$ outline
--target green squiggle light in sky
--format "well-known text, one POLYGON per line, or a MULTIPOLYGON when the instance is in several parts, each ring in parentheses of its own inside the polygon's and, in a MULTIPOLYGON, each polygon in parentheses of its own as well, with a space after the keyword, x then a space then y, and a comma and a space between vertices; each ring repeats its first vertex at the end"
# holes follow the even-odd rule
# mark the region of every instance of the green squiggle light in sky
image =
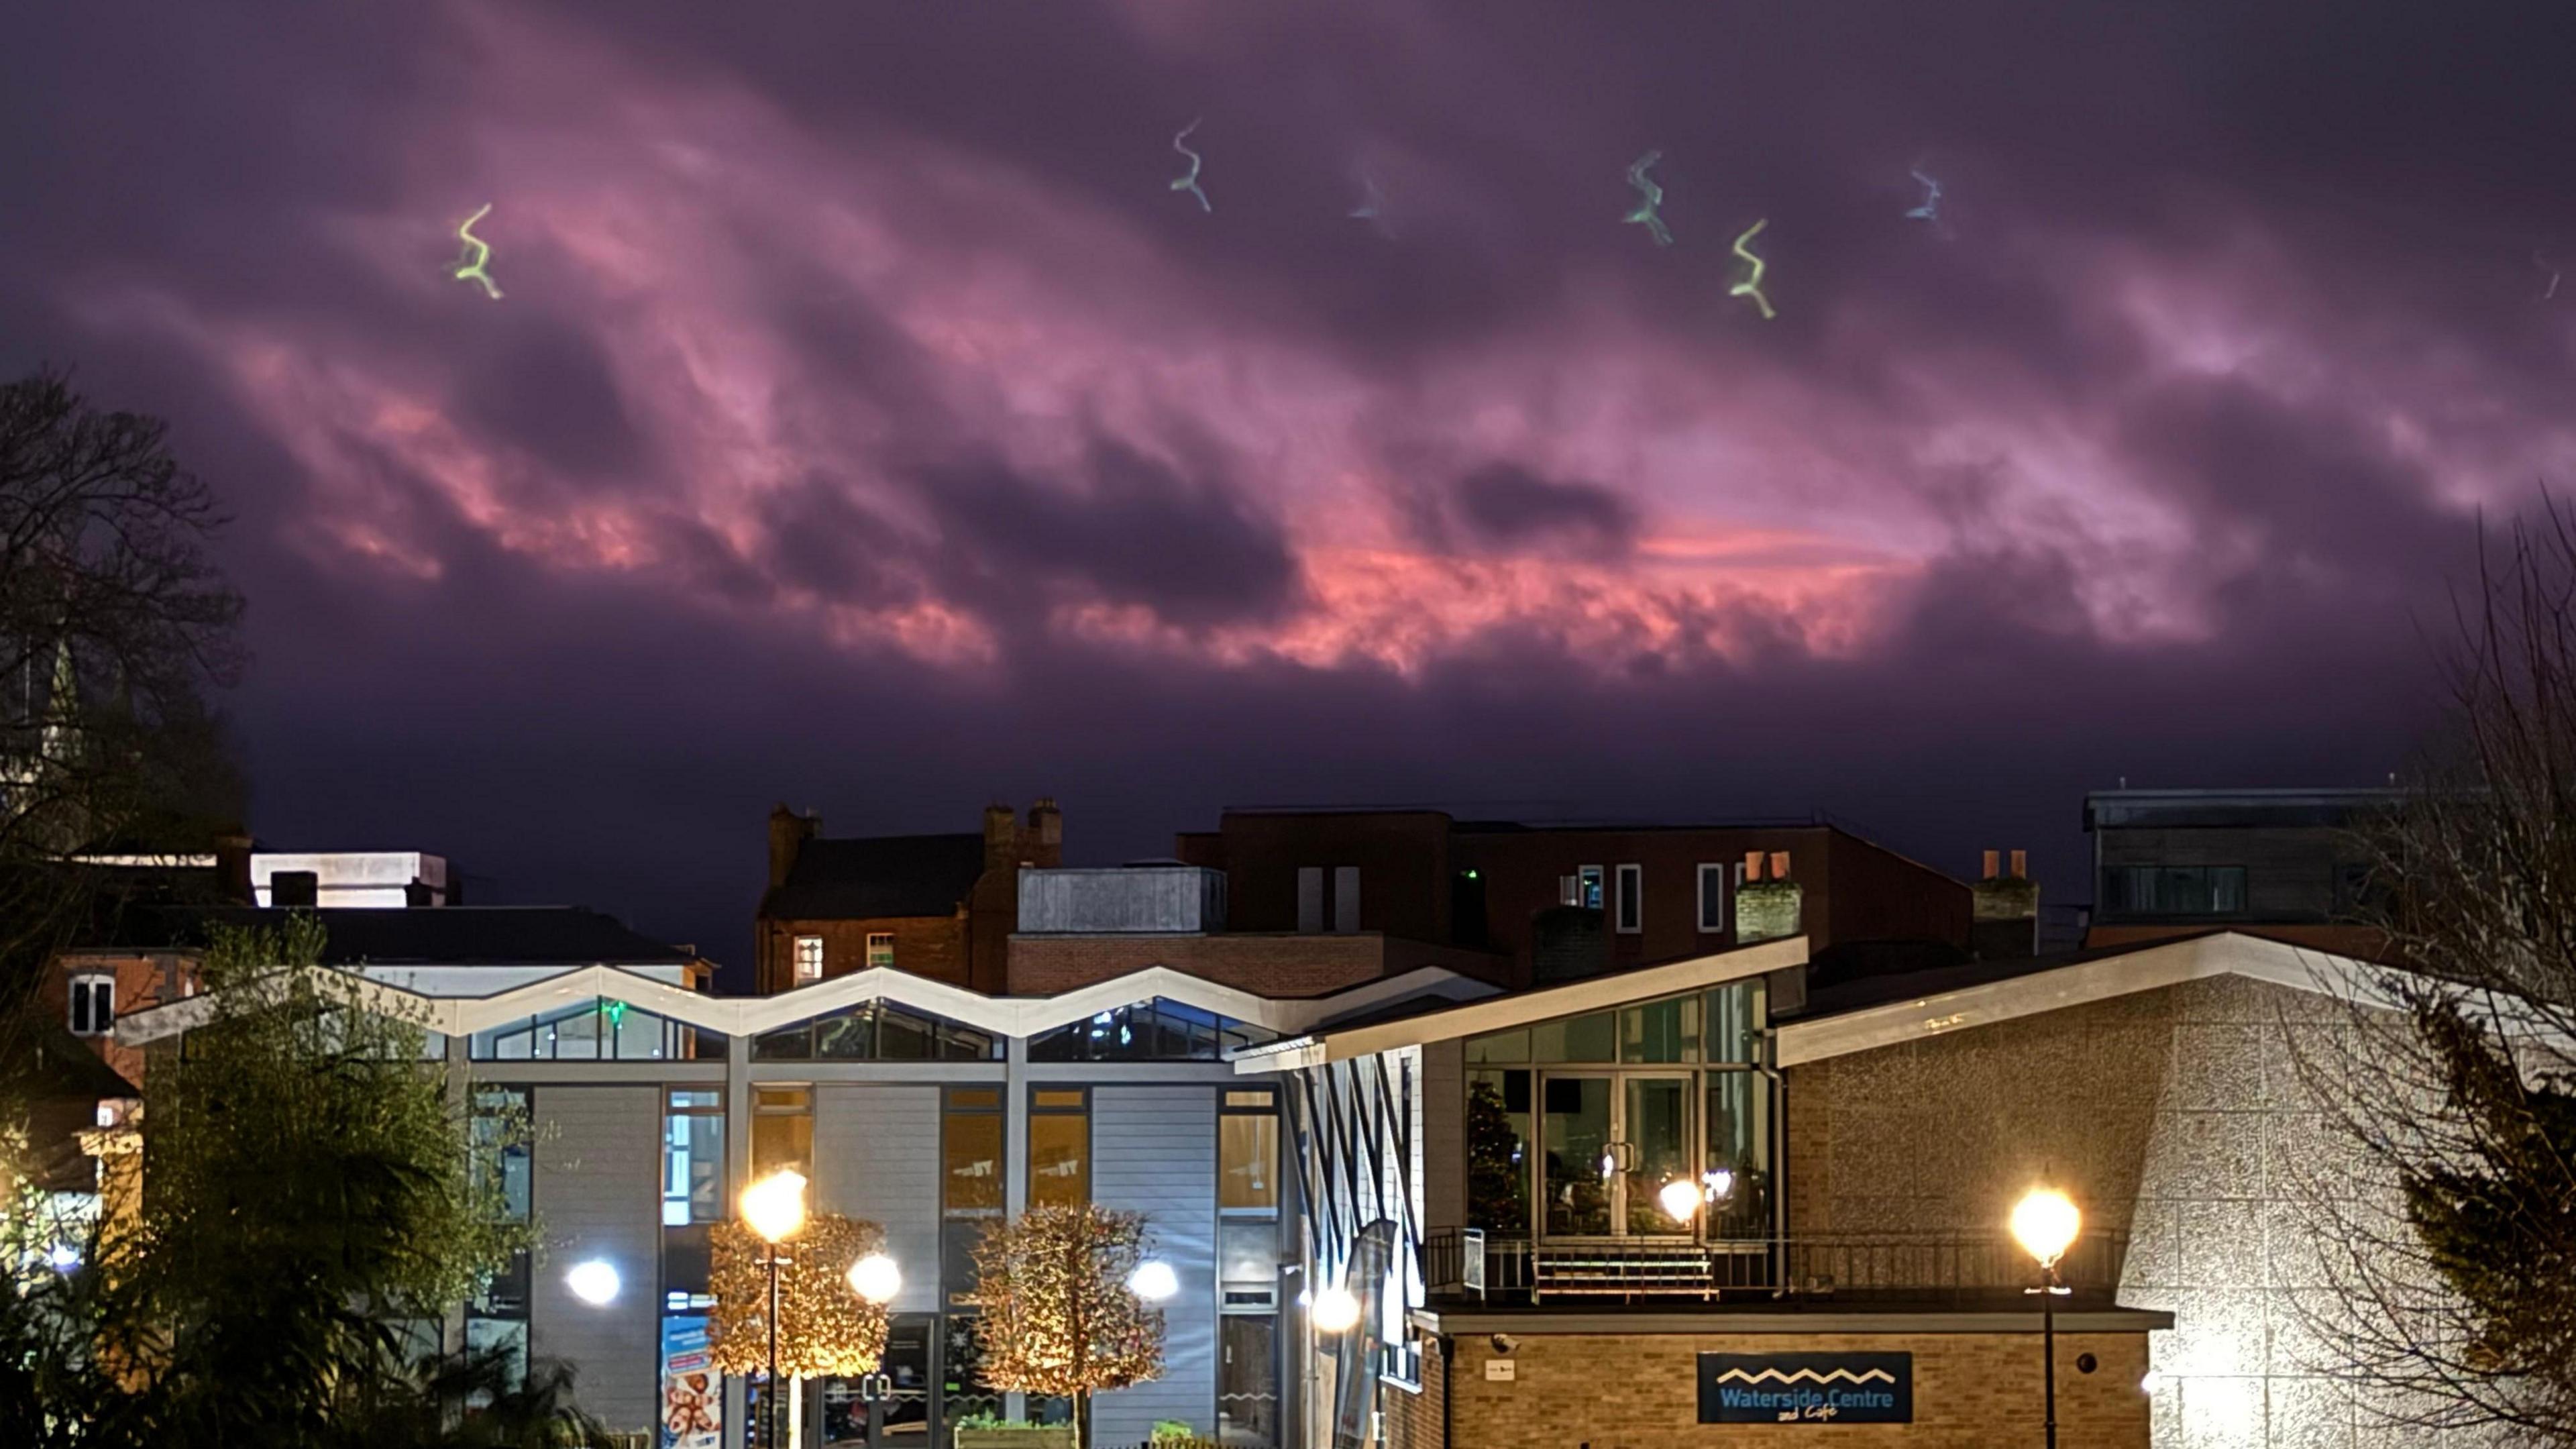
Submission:
POLYGON ((1745 278, 1730 288, 1729 295, 1747 297, 1755 303, 1766 321, 1777 315, 1760 288, 1766 268, 1764 260, 1747 249, 1747 245, 1767 224, 1767 218, 1760 220, 1735 240, 1733 247, 1734 254, 1749 264, 1750 270, 1745 278))
POLYGON ((490 213, 493 204, 487 203, 458 226, 458 234, 466 247, 452 273, 456 279, 472 281, 481 285, 491 299, 498 300, 503 294, 485 270, 492 250, 490 246, 472 234, 471 227, 490 213))
POLYGON ((1646 177, 1645 172, 1660 161, 1660 150, 1650 150, 1628 168, 1627 181, 1639 190, 1644 199, 1639 206, 1623 218, 1623 222, 1646 225, 1658 246, 1670 246, 1674 240, 1661 218, 1658 209, 1664 197, 1663 189, 1646 177))

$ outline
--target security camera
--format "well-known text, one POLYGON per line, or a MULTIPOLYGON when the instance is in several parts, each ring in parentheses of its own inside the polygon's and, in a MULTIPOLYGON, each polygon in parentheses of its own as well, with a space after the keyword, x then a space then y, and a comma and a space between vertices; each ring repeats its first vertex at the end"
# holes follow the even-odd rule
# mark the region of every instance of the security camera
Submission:
POLYGON ((1496 1354, 1509 1355, 1517 1348, 1518 1340, 1509 1334, 1495 1333, 1489 1339, 1496 1354))

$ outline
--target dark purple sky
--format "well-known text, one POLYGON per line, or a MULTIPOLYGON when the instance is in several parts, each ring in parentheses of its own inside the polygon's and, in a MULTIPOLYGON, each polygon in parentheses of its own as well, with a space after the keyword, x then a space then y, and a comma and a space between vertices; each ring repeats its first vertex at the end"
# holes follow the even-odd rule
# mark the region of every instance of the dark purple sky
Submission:
POLYGON ((1226 803, 1425 802, 1528 815, 1714 817, 1825 808, 1962 873, 1980 846, 2030 846, 2056 899, 2081 898, 2079 793, 2112 785, 2376 783, 2426 718, 2425 657, 2477 527, 2567 480, 2576 315, 2576 185, 2576 14, 2562 5, 2373 3, 1509 3, 1505 0, 813 0, 212 6, 100 1, 20 7, 0 71, 0 369, 67 362, 97 401, 169 415, 180 451, 238 510, 225 558, 250 598, 254 671, 233 701, 267 841, 443 850, 493 899, 582 901, 740 958, 772 800, 820 807, 836 833, 970 828, 986 799, 1059 795, 1075 857, 1152 855, 1226 803), (1627 224, 1629 162, 1658 147, 1672 247, 1627 224), (500 302, 448 275, 458 221, 484 203, 500 302), (1774 321, 1733 297, 1732 239, 1758 219, 1774 321), (1194 117, 1211 214, 1177 192, 1171 135, 1194 117), (1941 224, 1907 220, 1918 164, 1944 184, 1941 224))

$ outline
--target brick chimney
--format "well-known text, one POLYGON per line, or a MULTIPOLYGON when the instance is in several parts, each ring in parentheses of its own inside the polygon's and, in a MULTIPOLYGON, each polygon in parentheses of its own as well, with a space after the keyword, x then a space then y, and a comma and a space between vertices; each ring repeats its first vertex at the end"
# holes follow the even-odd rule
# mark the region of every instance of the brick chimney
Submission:
POLYGON ((1053 869, 1061 866, 1062 850, 1062 824, 1061 811, 1053 797, 1040 797, 1029 810, 1028 823, 1029 842, 1028 859, 1030 864, 1042 869, 1053 869))
POLYGON ((983 820, 984 866, 987 871, 1016 869, 1021 857, 1018 823, 1015 810, 1005 804, 995 803, 985 807, 983 820))
POLYGON ((2027 878, 2027 851, 2009 851, 2009 870, 1999 874, 1998 867, 2004 853, 1989 849, 1983 852, 1984 877, 1972 887, 1972 949, 1983 959, 2018 959, 2033 956, 2037 951, 2038 886, 2027 878))
POLYGON ((768 883, 771 890, 783 885, 800 855, 803 844, 817 835, 821 826, 820 814, 800 814, 791 810, 783 802, 775 805, 769 819, 768 856, 769 866, 768 883))

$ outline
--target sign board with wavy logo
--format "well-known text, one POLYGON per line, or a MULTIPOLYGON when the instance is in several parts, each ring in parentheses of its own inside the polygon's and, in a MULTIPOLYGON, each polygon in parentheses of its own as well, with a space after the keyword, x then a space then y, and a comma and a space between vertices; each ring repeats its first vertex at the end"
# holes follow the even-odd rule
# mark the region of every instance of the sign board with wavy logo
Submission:
POLYGON ((1836 1424, 1912 1422, 1912 1369, 1910 1352, 1745 1354, 1703 1353, 1698 1356, 1700 1423, 1836 1424))

